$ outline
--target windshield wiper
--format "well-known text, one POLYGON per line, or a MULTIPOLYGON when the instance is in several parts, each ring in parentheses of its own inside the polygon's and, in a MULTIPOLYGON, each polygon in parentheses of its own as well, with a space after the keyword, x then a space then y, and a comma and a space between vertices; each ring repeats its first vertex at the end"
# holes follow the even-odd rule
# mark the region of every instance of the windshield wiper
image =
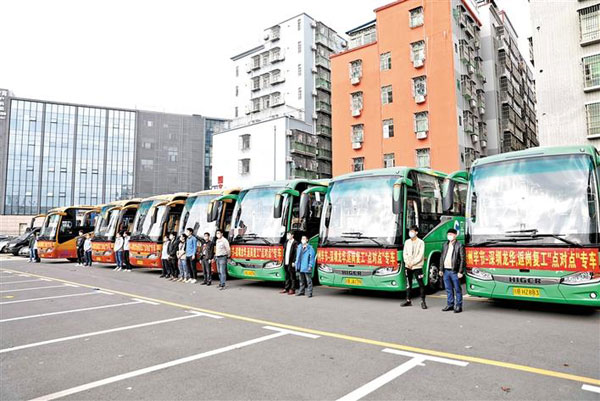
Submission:
POLYGON ((341 237, 345 237, 359 239, 367 239, 372 241, 379 246, 383 247, 384 245, 373 237, 363 236, 363 232, 343 232, 341 237))
POLYGON ((501 243, 509 243, 522 241, 526 241, 531 239, 531 237, 529 237, 517 236, 519 237, 491 239, 477 243, 473 243, 467 244, 467 246, 474 247, 484 246, 496 244, 501 243))

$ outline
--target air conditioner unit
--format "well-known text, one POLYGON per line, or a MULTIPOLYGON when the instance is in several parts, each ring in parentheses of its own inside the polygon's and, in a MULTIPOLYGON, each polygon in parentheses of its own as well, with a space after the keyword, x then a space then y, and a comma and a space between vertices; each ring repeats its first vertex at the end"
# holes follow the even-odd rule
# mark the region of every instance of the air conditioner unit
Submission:
POLYGON ((471 98, 470 101, 470 106, 471 108, 475 108, 477 105, 477 99, 473 98, 471 98))
POLYGON ((416 132, 416 138, 420 140, 425 139, 427 138, 428 134, 428 132, 426 131, 418 131, 420 132, 416 132))
POLYGON ((318 74, 318 71, 316 67, 312 67, 312 70, 311 68, 312 73, 316 74, 317 72, 318 74))
POLYGON ((291 156, 287 156, 286 161, 289 162, 293 162, 293 158, 291 156))
POLYGON ((317 50, 317 46, 314 44, 311 46, 311 50, 316 51, 317 50))
POLYGON ((473 74, 475 71, 474 67, 471 65, 469 65, 468 68, 468 72, 471 74, 473 74))
POLYGON ((351 83, 352 85, 356 85, 360 83, 360 81, 361 77, 359 76, 354 76, 352 77, 351 78, 351 83))
POLYGON ((482 140, 480 143, 480 145, 482 148, 486 148, 487 146, 487 142, 486 140, 482 140))
POLYGON ((292 130, 288 129, 287 131, 286 129, 286 136, 290 136, 290 138, 293 134, 292 130))
POLYGON ((267 41, 270 39, 270 36, 268 32, 266 32, 264 36, 264 40, 267 41))
POLYGON ((362 143, 360 142, 353 142, 352 145, 352 149, 358 149, 362 148, 362 143))
POLYGON ((479 136, 476 134, 471 134, 471 139, 473 143, 475 143, 479 141, 479 136))
POLYGON ((315 113, 313 113, 312 118, 313 120, 317 120, 318 119, 318 115, 315 113))
POLYGON ((352 115, 353 117, 357 117, 361 115, 361 109, 353 109, 352 111, 352 115))
POLYGON ((424 103, 425 101, 425 95, 419 94, 415 96, 415 102, 418 104, 424 103))
POLYGON ((419 68, 423 66, 424 64, 424 60, 422 59, 414 59, 413 61, 413 65, 415 68, 419 68))
POLYGON ((318 95, 316 90, 312 90, 311 94, 312 94, 313 97, 316 97, 318 95))
POLYGON ((485 113, 485 107, 479 107, 479 111, 480 115, 484 115, 485 113))
POLYGON ((311 27, 314 28, 318 27, 317 26, 316 22, 314 21, 311 22, 311 27))

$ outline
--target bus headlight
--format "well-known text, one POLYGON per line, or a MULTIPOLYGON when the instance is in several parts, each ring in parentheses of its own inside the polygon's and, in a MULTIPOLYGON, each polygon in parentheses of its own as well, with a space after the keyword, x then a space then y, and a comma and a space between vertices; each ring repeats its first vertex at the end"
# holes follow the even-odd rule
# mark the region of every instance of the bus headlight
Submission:
POLYGON ((333 269, 328 265, 324 264, 320 264, 318 267, 319 270, 323 272, 330 273, 334 272, 333 271, 333 269))
POLYGON ((233 266, 238 266, 239 264, 239 263, 232 259, 231 258, 228 262, 228 265, 233 266))
POLYGON ((482 280, 484 280, 488 281, 493 280, 493 276, 489 273, 481 270, 478 268, 472 268, 467 274, 472 277, 482 280))
POLYGON ((397 273, 398 269, 397 271, 394 267, 381 267, 383 268, 379 268, 374 271, 374 275, 378 276, 382 276, 391 275, 397 273))
POLYGON ((155 253, 150 253, 147 257, 149 259, 153 259, 151 260, 157 259, 157 254, 155 253))
POLYGON ((263 268, 267 269, 271 269, 278 268, 282 265, 278 262, 274 261, 270 261, 266 263, 265 263, 263 267, 263 268))
POLYGON ((580 272, 574 273, 569 275, 562 278, 561 282, 562 284, 571 285, 588 284, 593 283, 600 282, 600 277, 594 279, 594 274, 591 272, 580 272))

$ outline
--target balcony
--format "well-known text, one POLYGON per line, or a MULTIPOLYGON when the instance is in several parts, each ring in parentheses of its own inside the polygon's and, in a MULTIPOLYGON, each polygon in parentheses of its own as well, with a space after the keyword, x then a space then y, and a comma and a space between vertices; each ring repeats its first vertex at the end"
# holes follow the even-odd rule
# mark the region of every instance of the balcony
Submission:
POLYGON ((315 58, 315 64, 316 66, 320 66, 329 70, 331 69, 330 60, 326 57, 319 54, 317 54, 315 58))
POLYGON ((317 100, 316 105, 316 110, 317 112, 321 112, 329 114, 331 114, 331 104, 328 103, 324 101, 321 101, 317 100))
POLYGON ((316 78, 315 85, 316 89, 319 89, 327 91, 331 91, 331 82, 323 78, 316 78))
POLYGON ((302 143, 295 141, 291 141, 290 148, 290 152, 306 156, 315 156, 317 153, 317 148, 314 146, 302 143))
POLYGON ((332 152, 331 150, 323 149, 318 149, 318 151, 317 158, 320 159, 328 160, 332 160, 332 152))
POLYGON ((320 125, 321 124, 317 123, 317 131, 316 129, 317 135, 328 137, 331 138, 332 134, 332 130, 331 127, 324 124, 320 125))

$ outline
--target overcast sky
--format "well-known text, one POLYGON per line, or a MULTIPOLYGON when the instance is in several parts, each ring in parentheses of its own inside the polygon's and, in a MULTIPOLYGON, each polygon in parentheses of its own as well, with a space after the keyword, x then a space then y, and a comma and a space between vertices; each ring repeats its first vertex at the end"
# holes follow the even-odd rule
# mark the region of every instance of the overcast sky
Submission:
MULTIPOLYGON (((3 56, 0 65, 0 88, 10 89, 17 96, 50 100, 191 114, 200 114, 218 117, 232 117, 232 109, 229 105, 233 95, 231 56, 261 43, 263 29, 303 12, 342 33, 374 18, 373 9, 391 1, 387 0, 305 0, 298 2, 275 0, 232 1, 134 0, 0 0, 2 4, 3 56)), ((530 35, 528 0, 497 0, 500 7, 506 10, 522 41, 530 35)))

